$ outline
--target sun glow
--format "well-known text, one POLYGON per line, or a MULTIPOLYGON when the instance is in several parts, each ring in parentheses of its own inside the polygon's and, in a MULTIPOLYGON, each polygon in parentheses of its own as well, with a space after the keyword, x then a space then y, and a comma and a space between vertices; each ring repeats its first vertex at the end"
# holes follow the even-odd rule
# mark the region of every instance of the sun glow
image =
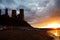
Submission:
POLYGON ((56 22, 52 22, 54 23, 47 24, 47 26, 40 27, 43 28, 60 28, 60 24, 56 22))

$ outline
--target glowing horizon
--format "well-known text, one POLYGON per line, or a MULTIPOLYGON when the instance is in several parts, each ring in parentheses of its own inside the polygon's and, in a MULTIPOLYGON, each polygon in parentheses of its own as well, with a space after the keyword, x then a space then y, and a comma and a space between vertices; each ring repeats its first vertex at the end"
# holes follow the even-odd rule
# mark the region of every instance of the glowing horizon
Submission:
POLYGON ((36 26, 32 28, 52 28, 57 29, 55 28, 60 28, 60 23, 57 21, 52 21, 44 23, 44 25, 42 26, 38 25, 40 26, 36 26))
POLYGON ((54 23, 51 23, 46 26, 40 27, 43 28, 60 28, 60 24, 56 22, 52 22, 54 23))

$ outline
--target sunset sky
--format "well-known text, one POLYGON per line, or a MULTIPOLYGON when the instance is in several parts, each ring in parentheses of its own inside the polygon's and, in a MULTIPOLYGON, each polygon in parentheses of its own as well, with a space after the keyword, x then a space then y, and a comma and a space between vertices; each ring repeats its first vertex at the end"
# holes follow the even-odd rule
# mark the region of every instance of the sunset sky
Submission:
POLYGON ((23 8, 25 11, 25 20, 30 24, 35 27, 38 26, 44 26, 45 24, 46 23, 47 23, 51 20, 55 21, 54 20, 54 19, 59 20, 60 20, 60 0, 0 0, 0 9, 2 9, 2 14, 4 14, 4 9, 7 8, 9 9, 9 16, 11 16, 11 11, 12 9, 16 9, 17 11, 17 16, 19 14, 19 10, 17 9, 23 8))

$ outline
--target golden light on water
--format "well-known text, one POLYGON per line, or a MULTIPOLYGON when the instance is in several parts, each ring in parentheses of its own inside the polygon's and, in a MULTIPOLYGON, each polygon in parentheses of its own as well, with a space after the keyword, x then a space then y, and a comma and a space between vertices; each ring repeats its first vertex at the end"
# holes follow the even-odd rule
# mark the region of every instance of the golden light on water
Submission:
POLYGON ((55 40, 60 40, 60 30, 56 29, 52 29, 54 30, 50 30, 48 31, 49 35, 53 37, 54 39, 55 40))
POLYGON ((52 33, 49 35, 60 36, 60 30, 54 29, 47 32, 52 33))
POLYGON ((58 36, 58 31, 56 29, 55 32, 53 34, 56 36, 58 36))

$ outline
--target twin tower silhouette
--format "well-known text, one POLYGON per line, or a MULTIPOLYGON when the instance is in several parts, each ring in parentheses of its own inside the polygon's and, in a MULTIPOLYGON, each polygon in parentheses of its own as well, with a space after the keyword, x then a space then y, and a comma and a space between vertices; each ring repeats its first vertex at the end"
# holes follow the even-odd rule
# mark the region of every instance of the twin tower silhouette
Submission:
POLYGON ((19 13, 16 17, 16 10, 12 10, 12 17, 9 17, 8 12, 8 8, 5 9, 5 14, 3 15, 1 15, 1 8, 0 11, 0 25, 5 26, 13 26, 26 27, 33 27, 31 25, 27 23, 24 19, 24 9, 19 9, 20 15, 19 13))

